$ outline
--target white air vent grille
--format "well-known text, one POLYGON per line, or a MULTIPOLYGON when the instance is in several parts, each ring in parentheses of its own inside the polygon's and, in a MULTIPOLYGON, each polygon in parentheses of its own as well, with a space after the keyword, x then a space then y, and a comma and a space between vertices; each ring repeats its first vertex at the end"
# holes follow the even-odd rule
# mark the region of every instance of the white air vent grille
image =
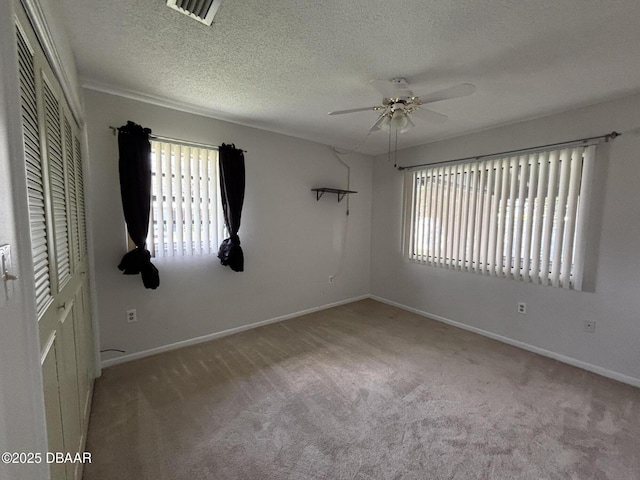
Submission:
POLYGON ((214 17, 222 1, 223 0, 167 0, 167 6, 193 18, 198 21, 207 25, 211 25, 214 17))

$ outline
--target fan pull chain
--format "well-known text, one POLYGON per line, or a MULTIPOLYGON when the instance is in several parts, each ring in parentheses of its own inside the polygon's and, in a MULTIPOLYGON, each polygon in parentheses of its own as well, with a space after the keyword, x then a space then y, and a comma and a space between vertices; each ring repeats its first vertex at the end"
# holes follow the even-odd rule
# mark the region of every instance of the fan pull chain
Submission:
POLYGON ((399 130, 395 129, 395 140, 394 159, 394 168, 397 168, 397 154, 398 136, 398 131, 399 130))

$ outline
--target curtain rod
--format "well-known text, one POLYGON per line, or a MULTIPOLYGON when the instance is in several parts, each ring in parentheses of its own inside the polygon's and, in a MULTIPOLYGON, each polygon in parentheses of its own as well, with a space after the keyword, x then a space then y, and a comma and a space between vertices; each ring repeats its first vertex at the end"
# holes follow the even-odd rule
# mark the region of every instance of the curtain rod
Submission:
POLYGON ((400 171, 407 170, 423 167, 426 167, 472 160, 478 160, 484 158, 505 156, 510 154, 531 152, 554 147, 574 145, 583 145, 585 146, 600 143, 598 140, 603 140, 607 142, 621 135, 619 132, 614 131, 603 135, 563 142, 549 144, 526 148, 500 152, 476 156, 466 157, 438 162, 421 164, 406 166, 400 166, 396 168, 400 171))
MULTIPOLYGON (((219 150, 218 146, 207 144, 194 142, 186 140, 179 139, 168 137, 151 134, 148 137, 154 140, 164 141, 172 143, 179 144, 192 147, 212 149, 213 150, 219 150)), ((108 128, 112 130, 114 136, 115 136, 120 127, 109 126, 108 128)), ((245 153, 248 152, 245 150, 241 150, 245 153)))

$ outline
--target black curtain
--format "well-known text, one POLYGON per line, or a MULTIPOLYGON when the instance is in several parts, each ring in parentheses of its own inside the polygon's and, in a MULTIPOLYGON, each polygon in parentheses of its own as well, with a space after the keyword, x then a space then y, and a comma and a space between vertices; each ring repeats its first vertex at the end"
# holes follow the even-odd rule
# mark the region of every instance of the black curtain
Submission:
POLYGON ((150 260, 151 256, 146 247, 146 241, 149 225, 149 218, 151 198, 151 146, 149 140, 150 130, 128 121, 126 126, 118 128, 119 162, 119 167, 121 194, 123 209, 128 232, 136 247, 131 251, 125 254, 118 267, 125 275, 132 275, 141 274, 145 288, 156 289, 159 285, 159 272, 150 260))
POLYGON ((245 167, 243 151, 235 148, 234 144, 228 145, 222 144, 219 148, 219 164, 221 197, 225 221, 230 237, 224 240, 220 246, 218 254, 222 264, 228 266, 238 273, 244 270, 244 257, 238 234, 240 226, 245 189, 245 167))

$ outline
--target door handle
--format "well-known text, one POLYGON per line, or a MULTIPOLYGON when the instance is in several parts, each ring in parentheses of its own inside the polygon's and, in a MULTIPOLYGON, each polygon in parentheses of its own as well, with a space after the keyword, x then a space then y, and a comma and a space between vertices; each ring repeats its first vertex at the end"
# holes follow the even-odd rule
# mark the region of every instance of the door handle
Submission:
POLYGON ((7 281, 13 281, 18 280, 18 276, 14 275, 7 271, 3 276, 4 280, 7 281))

